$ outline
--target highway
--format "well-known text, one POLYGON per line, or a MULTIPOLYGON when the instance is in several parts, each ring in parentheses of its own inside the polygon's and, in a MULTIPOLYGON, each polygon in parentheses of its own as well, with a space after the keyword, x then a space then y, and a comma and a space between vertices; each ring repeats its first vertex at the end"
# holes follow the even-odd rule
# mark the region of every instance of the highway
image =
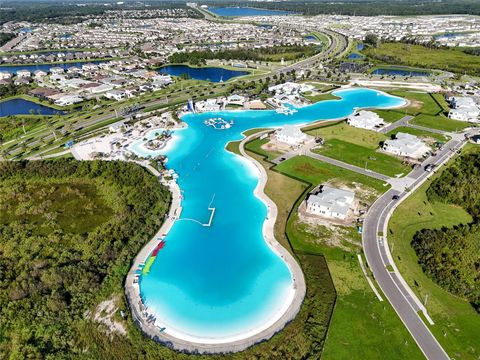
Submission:
MULTIPOLYGON (((391 304, 427 359, 434 360, 450 359, 446 353, 420 317, 418 312, 423 312, 427 320, 431 321, 424 307, 403 279, 393 261, 387 242, 387 228, 388 222, 395 208, 405 199, 413 193, 415 189, 425 182, 434 173, 425 171, 424 167, 429 164, 435 165, 437 168, 444 164, 462 148, 466 142, 464 134, 457 134, 438 151, 436 156, 432 156, 423 162, 421 167, 414 170, 401 182, 402 186, 394 186, 376 201, 369 210, 365 219, 362 239, 365 256, 374 277, 384 294, 391 304)), ((474 135, 473 130, 467 135, 474 135)))

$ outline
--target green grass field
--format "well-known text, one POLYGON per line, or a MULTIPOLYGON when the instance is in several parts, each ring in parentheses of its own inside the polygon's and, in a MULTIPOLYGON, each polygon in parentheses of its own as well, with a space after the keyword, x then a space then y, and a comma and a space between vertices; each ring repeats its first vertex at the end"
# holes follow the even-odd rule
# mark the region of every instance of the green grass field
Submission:
POLYGON ((399 43, 382 43, 378 48, 366 48, 363 53, 373 59, 382 63, 387 63, 397 65, 403 65, 431 69, 437 69, 450 71, 460 73, 466 73, 476 75, 480 75, 480 57, 467 54, 460 50, 455 48, 449 49, 430 49, 421 45, 414 45, 399 43))
POLYGON ((384 119, 385 122, 392 123, 397 121, 401 119, 406 115, 404 111, 402 113, 402 109, 397 109, 399 110, 373 110, 373 112, 377 113, 380 117, 384 119))
POLYGON ((437 140, 437 141, 444 142, 448 141, 448 138, 446 136, 427 131, 425 130, 408 127, 399 127, 394 130, 387 133, 387 136, 392 137, 390 136, 397 134, 395 133, 401 132, 411 134, 419 137, 430 138, 437 140))
POLYGON ((400 159, 372 149, 336 139, 331 139, 321 148, 314 150, 315 152, 356 166, 374 171, 389 176, 396 176, 400 174, 406 175, 411 169, 409 166, 403 165, 400 159))
POLYGON ((396 111, 402 111, 407 114, 414 115, 421 113, 432 115, 436 115, 443 111, 442 105, 441 107, 436 100, 431 94, 423 92, 418 92, 406 90, 395 90, 387 92, 393 95, 408 99, 410 102, 409 106, 396 111))
MULTIPOLYGON (((380 303, 370 288, 361 270, 356 255, 360 249, 361 237, 353 227, 344 228, 345 236, 350 242, 342 241, 343 249, 327 245, 332 233, 326 228, 320 225, 315 229, 299 221, 295 208, 289 218, 286 232, 295 251, 303 253, 320 254, 324 255, 337 292, 337 300, 324 348, 322 359, 420 359, 424 357, 390 305, 386 302, 380 303)), ((317 184, 326 181, 351 185, 356 183, 373 196, 367 201, 371 203, 378 194, 388 189, 380 182, 366 177, 361 177, 349 171, 330 166, 310 158, 300 156, 286 161, 276 166, 275 170, 289 176, 317 184)))
POLYGON ((320 102, 318 101, 333 100, 337 100, 341 99, 337 96, 333 95, 330 93, 323 93, 325 94, 313 95, 309 95, 305 94, 305 97, 313 103, 320 102))
POLYGON ((267 139, 256 139, 245 144, 245 149, 254 152, 263 156, 267 158, 268 162, 276 158, 282 154, 281 152, 264 150, 262 146, 266 144, 270 141, 267 137, 267 139))
POLYGON ((410 168, 402 164, 401 160, 392 156, 376 151, 380 143, 388 138, 386 135, 372 131, 365 130, 352 127, 343 122, 307 131, 310 135, 323 137, 325 140, 325 145, 313 151, 320 154, 354 165, 364 168, 365 167, 376 172, 391 176, 408 173, 410 168))
POLYGON ((459 131, 468 127, 472 125, 467 122, 459 121, 450 119, 444 116, 438 115, 440 116, 435 116, 424 114, 420 114, 410 121, 411 124, 413 124, 435 129, 444 130, 442 131, 452 132, 459 131))
MULTIPOLYGON (((430 327, 437 339, 452 358, 459 359, 478 359, 480 355, 480 337, 478 336, 480 327, 480 316, 468 302, 450 294, 441 288, 425 275, 418 263, 416 255, 410 244, 414 234, 421 229, 436 229, 444 227, 450 227, 462 223, 467 223, 471 221, 470 215, 460 207, 441 203, 429 203, 425 193, 428 188, 430 181, 428 181, 396 209, 389 224, 389 244, 393 250, 392 255, 402 275, 421 300, 428 296, 427 309, 435 324, 430 327)), ((464 151, 480 151, 480 148, 471 145, 466 147, 464 151)))
POLYGON ((376 179, 328 164, 322 162, 307 156, 297 156, 281 163, 275 167, 275 170, 303 180, 311 184, 317 185, 333 179, 341 179, 343 183, 348 184, 358 183, 372 188, 380 193, 388 190, 388 186, 384 186, 384 183, 376 179))

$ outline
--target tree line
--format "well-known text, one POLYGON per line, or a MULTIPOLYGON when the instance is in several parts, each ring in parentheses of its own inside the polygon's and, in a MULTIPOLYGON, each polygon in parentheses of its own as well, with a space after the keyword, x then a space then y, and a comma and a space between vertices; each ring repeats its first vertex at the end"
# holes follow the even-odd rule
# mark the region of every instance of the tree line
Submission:
POLYGON ((236 1, 223 1, 219 2, 211 0, 206 3, 216 7, 231 6, 247 6, 274 10, 289 11, 294 13, 312 16, 322 14, 336 14, 358 16, 401 15, 399 16, 416 15, 455 14, 465 14, 480 15, 480 3, 475 0, 465 0, 445 1, 427 0, 420 2, 418 0, 388 1, 384 0, 348 1, 343 1, 339 0, 335 1, 308 0, 301 2, 290 0, 280 2, 236 1))
POLYGON ((217 59, 230 61, 231 60, 239 60, 244 61, 248 60, 253 61, 279 61, 282 57, 286 60, 293 60, 305 57, 309 57, 314 55, 320 51, 320 47, 313 45, 281 45, 258 49, 239 49, 214 51, 208 50, 185 52, 179 52, 172 54, 169 58, 169 63, 188 63, 194 65, 201 65, 206 63, 206 60, 217 59))
POLYGON ((480 183, 480 154, 469 154, 461 157, 432 182, 427 191, 427 196, 430 202, 439 202, 458 205, 467 210, 474 220, 471 224, 459 225, 449 229, 445 228, 433 230, 425 229, 416 233, 412 242, 412 246, 416 252, 423 271, 438 284, 450 292, 466 299, 479 311, 480 307, 480 194, 478 190, 480 183))

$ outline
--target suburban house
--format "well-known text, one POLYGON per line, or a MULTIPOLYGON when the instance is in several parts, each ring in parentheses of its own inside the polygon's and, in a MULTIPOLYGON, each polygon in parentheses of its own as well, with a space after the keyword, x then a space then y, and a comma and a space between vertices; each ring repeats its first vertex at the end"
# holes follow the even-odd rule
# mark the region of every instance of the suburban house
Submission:
POLYGON ((477 122, 480 115, 480 109, 472 97, 458 97, 456 96, 451 98, 450 104, 452 109, 449 112, 448 117, 452 119, 462 121, 477 122))
POLYGON ((308 138, 308 135, 302 132, 298 127, 291 125, 286 125, 275 132, 275 137, 277 141, 293 146, 297 146, 306 142, 308 138))
POLYGON ((12 75, 11 73, 6 71, 2 71, 1 73, 0 71, 0 80, 9 79, 11 79, 12 75))
POLYGON ((31 76, 31 72, 27 70, 18 70, 16 73, 17 77, 24 78, 30 77, 31 76))
POLYGON ((395 135, 395 139, 390 139, 385 141, 383 147, 383 151, 396 155, 403 156, 417 159, 422 157, 430 151, 429 147, 417 137, 413 135, 399 132, 395 135))
POLYGON ((77 95, 70 95, 66 94, 56 100, 55 103, 56 105, 61 106, 67 106, 79 103, 83 101, 83 98, 77 95))
POLYGON ((197 102, 195 105, 197 111, 201 112, 218 111, 220 110, 221 106, 218 102, 217 99, 208 99, 206 100, 197 102))
POLYGON ((334 188, 323 184, 318 191, 309 195, 306 200, 306 208, 307 212, 312 214, 344 220, 346 217, 348 212, 354 201, 354 192, 346 190, 334 188))
POLYGON ((370 111, 363 110, 351 115, 347 119, 347 124, 354 127, 359 128, 370 130, 375 130, 377 131, 386 124, 384 121, 377 113, 370 111))
POLYGON ((46 71, 41 70, 37 70, 33 72, 35 73, 34 74, 35 78, 42 78, 47 76, 48 75, 46 71))
POLYGON ((118 101, 125 99, 127 96, 126 92, 123 90, 110 90, 105 92, 104 96, 109 99, 114 99, 118 101))
POLYGON ((226 100, 226 104, 229 104, 243 106, 243 105, 246 100, 247 99, 243 96, 235 94, 228 96, 226 100))

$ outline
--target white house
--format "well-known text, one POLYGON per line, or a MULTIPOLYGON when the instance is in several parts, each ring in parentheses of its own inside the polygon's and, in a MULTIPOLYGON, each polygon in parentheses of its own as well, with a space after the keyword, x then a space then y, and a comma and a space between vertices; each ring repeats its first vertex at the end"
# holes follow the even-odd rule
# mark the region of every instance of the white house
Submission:
POLYGON ((104 96, 109 99, 114 99, 118 101, 125 99, 127 95, 125 91, 121 90, 112 90, 105 92, 104 96))
POLYGON ((55 103, 56 105, 61 106, 67 106, 82 102, 83 100, 83 98, 77 95, 64 95, 56 100, 55 103))
POLYGON ((35 73, 34 74, 35 78, 42 78, 46 76, 47 76, 47 72, 42 70, 37 70, 33 72, 35 73))
POLYGON ((413 135, 399 132, 395 135, 395 139, 386 140, 384 143, 383 148, 384 151, 392 154, 402 156, 414 158, 421 158, 430 151, 429 147, 417 137, 413 135))
POLYGON ((308 138, 308 135, 302 132, 299 128, 292 125, 286 125, 275 132, 275 137, 277 141, 293 146, 297 146, 306 142, 308 138))
POLYGON ((63 74, 65 72, 64 68, 60 67, 54 67, 50 68, 50 73, 53 74, 63 74))
POLYGON ((311 91, 315 88, 314 86, 302 83, 287 82, 278 85, 270 86, 267 91, 277 94, 293 95, 305 92, 311 91))
POLYGON ((202 112, 219 111, 221 107, 221 106, 217 101, 217 99, 208 99, 206 100, 197 102, 195 105, 197 111, 202 112))
POLYGON ((351 115, 347 118, 347 124, 354 127, 359 128, 370 130, 378 130, 386 124, 383 119, 376 113, 371 111, 362 110, 351 115))
POLYGON ((1 73, 0 71, 0 80, 2 80, 11 79, 12 75, 11 73, 6 71, 2 71, 1 73))
POLYGON ((480 114, 480 110, 474 99, 470 97, 453 97, 450 102, 452 108, 449 112, 448 117, 455 120, 474 122, 477 122, 480 114))
POLYGON ((450 109, 449 114, 448 112, 448 117, 454 120, 473 122, 479 121, 478 120, 478 118, 480 114, 480 109, 476 107, 472 107, 470 108, 450 109))
POLYGON ((348 212, 354 201, 354 192, 335 188, 329 186, 323 185, 317 193, 311 194, 306 198, 306 206, 307 212, 317 215, 340 219, 343 220, 346 218, 348 212))
POLYGON ((226 104, 229 104, 243 106, 244 102, 245 104, 246 98, 243 96, 235 94, 228 96, 226 100, 226 104))
POLYGON ((17 77, 24 78, 30 77, 31 76, 31 72, 27 70, 18 70, 16 73, 17 77))

